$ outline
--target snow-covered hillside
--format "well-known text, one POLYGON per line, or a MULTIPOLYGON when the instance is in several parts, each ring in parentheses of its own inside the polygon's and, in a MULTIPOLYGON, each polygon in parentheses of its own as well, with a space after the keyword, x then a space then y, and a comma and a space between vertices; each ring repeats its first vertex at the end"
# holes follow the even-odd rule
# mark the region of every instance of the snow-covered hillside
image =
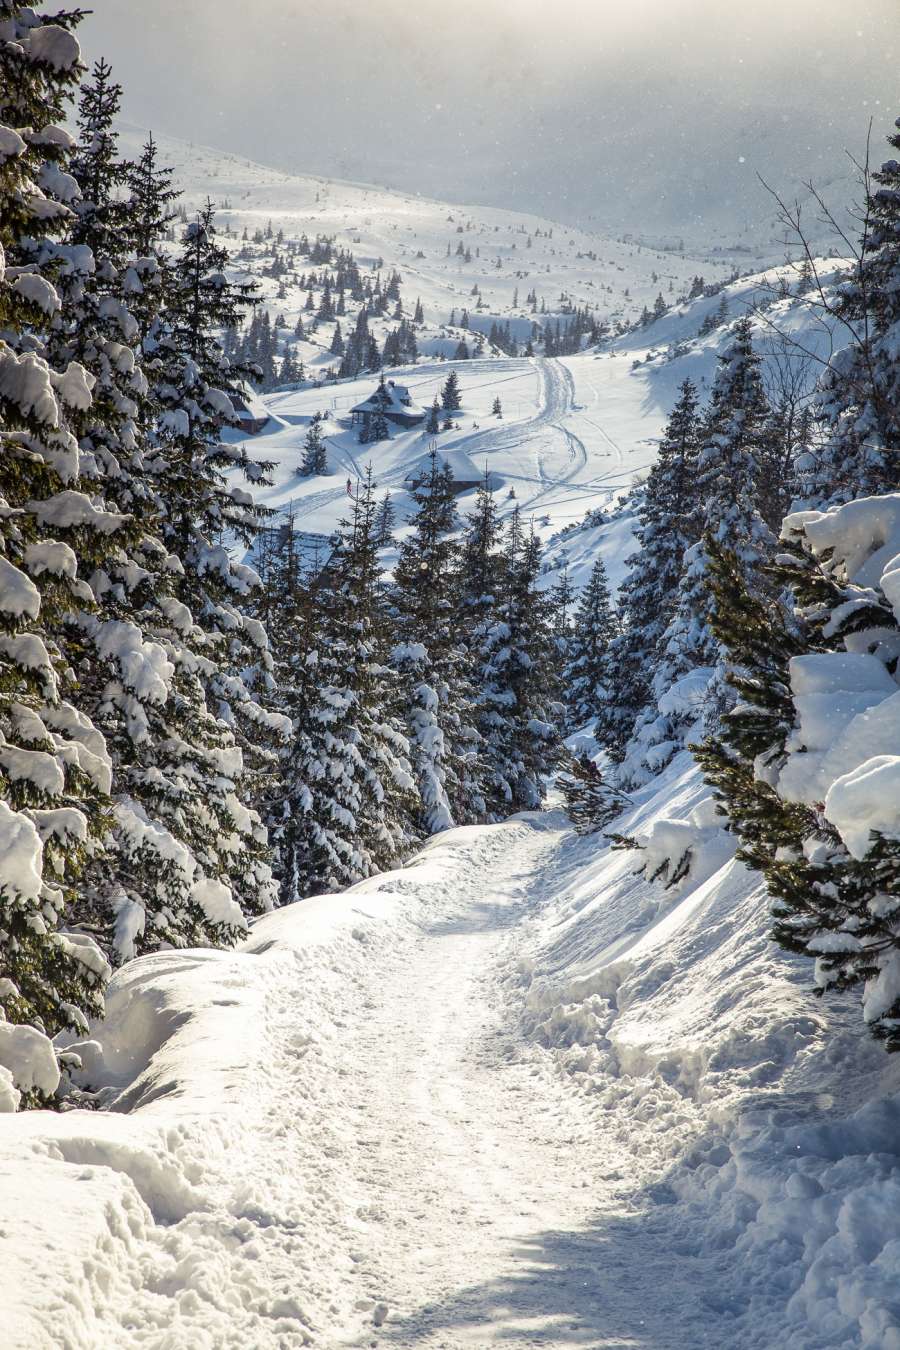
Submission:
MULTIPOLYGON (((453 461, 456 474, 489 472, 503 517, 518 506, 546 543, 547 585, 565 562, 576 585, 582 585, 599 550, 604 555, 613 585, 620 583, 629 549, 630 517, 616 508, 632 485, 646 473, 682 380, 690 376, 703 395, 712 385, 717 359, 729 341, 731 322, 748 312, 754 315, 759 345, 771 378, 777 378, 780 357, 775 332, 779 328, 810 354, 806 378, 814 380, 835 339, 809 292, 804 292, 793 267, 782 267, 731 282, 713 296, 702 296, 673 307, 657 321, 577 355, 559 358, 499 358, 451 363, 459 375, 463 405, 452 430, 437 435, 438 449, 453 461), (501 398, 503 419, 491 416, 492 402, 501 398)), ((390 492, 397 514, 399 539, 410 504, 405 482, 427 456, 432 439, 424 430, 392 431, 390 440, 361 446, 348 411, 375 389, 374 375, 357 379, 263 395, 272 417, 262 434, 252 438, 252 450, 273 463, 273 486, 260 490, 260 501, 295 520, 295 527, 323 543, 346 512, 348 479, 353 486, 371 465, 379 492, 390 492), (315 414, 323 412, 329 474, 310 478, 299 477, 303 442, 315 414)), ((428 361, 387 371, 388 376, 408 386, 415 401, 427 407, 445 382, 450 363, 428 361)), ((822 272, 823 281, 832 286, 842 264, 837 262, 822 272)), ((460 510, 465 513, 474 498, 472 490, 459 495, 460 510)))
MULTIPOLYGON (((632 321, 661 293, 669 299, 686 289, 697 272, 713 283, 732 272, 734 262, 707 252, 660 251, 526 213, 453 203, 376 187, 313 176, 292 175, 216 150, 168 137, 159 137, 159 161, 172 166, 187 209, 194 210, 210 198, 217 207, 219 225, 252 232, 270 222, 288 237, 327 235, 350 249, 363 265, 379 259, 402 272, 404 302, 421 298, 428 324, 447 324, 453 310, 475 309, 471 288, 477 284, 485 301, 479 324, 486 329, 492 317, 531 317, 524 296, 533 289, 550 314, 555 314, 562 294, 612 320, 632 321), (460 242, 471 251, 470 262, 455 252, 460 242)), ((120 143, 124 154, 138 155, 147 132, 122 123, 120 143)), ((278 305, 292 322, 300 308, 288 299, 278 305)), ((261 280, 265 297, 274 298, 275 287, 261 280)))

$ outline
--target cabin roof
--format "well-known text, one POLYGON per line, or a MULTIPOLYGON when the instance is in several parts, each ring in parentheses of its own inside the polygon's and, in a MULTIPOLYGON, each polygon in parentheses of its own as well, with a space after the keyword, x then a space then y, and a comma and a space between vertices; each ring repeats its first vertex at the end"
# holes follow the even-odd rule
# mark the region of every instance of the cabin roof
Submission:
POLYGON ((427 411, 420 405, 413 402, 406 386, 399 385, 392 380, 385 380, 383 387, 380 383, 369 397, 356 405, 350 410, 355 413, 375 413, 381 410, 387 415, 414 420, 424 419, 427 411), (382 393, 382 386, 387 400, 382 393))

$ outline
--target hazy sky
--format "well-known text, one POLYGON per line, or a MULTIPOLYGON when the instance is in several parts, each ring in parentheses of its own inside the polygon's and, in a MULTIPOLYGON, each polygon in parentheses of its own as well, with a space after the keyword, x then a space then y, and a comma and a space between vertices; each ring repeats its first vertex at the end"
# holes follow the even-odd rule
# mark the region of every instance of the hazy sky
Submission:
POLYGON ((755 172, 788 189, 797 176, 827 180, 846 172, 842 149, 862 152, 869 116, 874 117, 877 152, 900 109, 900 0, 494 0, 152 0, 94 0, 94 12, 80 30, 86 57, 107 56, 126 89, 124 116, 146 127, 238 152, 285 169, 362 179, 454 199, 533 208, 554 216, 585 217, 650 234, 706 220, 736 229, 765 208, 755 172))

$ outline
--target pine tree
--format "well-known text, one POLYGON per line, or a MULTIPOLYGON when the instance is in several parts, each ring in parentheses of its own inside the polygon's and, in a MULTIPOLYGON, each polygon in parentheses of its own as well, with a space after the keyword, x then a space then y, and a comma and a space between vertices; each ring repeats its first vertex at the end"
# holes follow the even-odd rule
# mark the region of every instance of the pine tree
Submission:
POLYGON ((391 546, 394 542, 393 531, 395 527, 395 510, 392 495, 386 490, 378 508, 375 521, 376 544, 380 548, 391 546))
MULTIPOLYGON (((501 566, 502 586, 496 602, 491 604, 478 633, 474 682, 478 692, 478 729, 483 741, 488 770, 485 795, 487 812, 497 820, 515 811, 540 807, 557 756, 559 712, 554 702, 558 687, 547 599, 536 587, 540 564, 540 545, 533 529, 525 536, 517 506, 507 528, 501 566)), ((488 519, 482 520, 481 531, 488 529, 488 519)))
POLYGON ((417 799, 409 761, 409 747, 397 712, 394 682, 386 660, 392 635, 375 536, 376 507, 371 467, 355 493, 350 518, 342 522, 333 555, 319 582, 318 618, 320 637, 318 677, 325 732, 319 753, 323 768, 310 784, 313 795, 324 794, 322 804, 313 808, 313 818, 330 822, 345 841, 342 864, 333 859, 333 884, 344 885, 399 862, 414 841, 411 822, 417 799))
POLYGON ((368 420, 368 434, 367 438, 369 442, 378 442, 383 440, 390 439, 389 425, 383 409, 379 406, 368 420))
POLYGON ((7 3, 2 10, 4 32, 0 50, 0 120, 5 149, 0 160, 0 246, 10 269, 0 280, 0 757, 0 1016, 13 1026, 0 1051, 0 1067, 11 1049, 16 1086, 30 1104, 54 1092, 58 1078, 48 1037, 63 1029, 86 1030, 86 1017, 100 1013, 107 964, 87 932, 69 927, 70 911, 84 884, 84 867, 109 830, 110 763, 102 735, 77 705, 80 634, 69 626, 92 597, 83 577, 114 553, 127 532, 127 521, 81 490, 82 457, 69 425, 69 413, 91 406, 91 378, 76 361, 56 370, 48 363, 41 335, 61 307, 54 277, 60 231, 73 220, 78 187, 60 169, 69 139, 61 124, 79 73, 79 47, 72 30, 81 15, 38 16, 25 5, 7 3))
POLYGON ((129 193, 128 227, 133 251, 137 260, 152 259, 158 262, 161 256, 160 243, 165 237, 168 227, 176 217, 176 212, 170 209, 179 194, 172 186, 173 169, 157 165, 158 148, 150 134, 137 162, 128 165, 127 182, 129 193))
MULTIPOLYGON (((874 187, 867 185, 867 227, 860 245, 858 265, 841 287, 838 308, 839 317, 854 328, 856 339, 833 356, 819 387, 816 413, 827 429, 824 444, 805 473, 804 496, 815 502, 839 502, 892 490, 897 483, 900 448, 900 377, 896 355, 896 326, 900 318, 900 299, 896 281, 900 264, 900 161, 892 157, 873 176, 874 187)), ((893 150, 900 150, 900 118, 897 132, 887 139, 893 150)))
POLYGON ((129 260, 125 252, 129 239, 135 247, 147 222, 121 190, 129 167, 118 162, 113 124, 120 92, 101 62, 82 94, 80 121, 82 139, 73 161, 74 177, 91 195, 80 204, 71 231, 79 260, 90 248, 93 266, 68 270, 62 281, 63 307, 48 331, 48 350, 57 361, 79 360, 91 379, 91 402, 73 412, 72 428, 104 506, 132 519, 126 541, 90 575, 93 603, 77 616, 82 639, 79 704, 104 734, 112 768, 113 809, 107 847, 91 868, 91 885, 80 894, 72 912, 99 935, 113 959, 122 960, 147 947, 232 937, 245 926, 236 906, 231 921, 207 915, 206 908, 225 913, 224 891, 211 892, 212 878, 198 876, 199 863, 179 827, 173 835, 168 826, 185 815, 172 799, 178 772, 172 754, 174 728, 203 755, 207 751, 198 727, 213 723, 200 696, 191 718, 178 715, 183 695, 177 672, 198 659, 171 616, 173 560, 160 532, 166 506, 159 493, 157 449, 145 443, 152 410, 144 396, 148 384, 137 342, 141 327, 128 306, 134 296, 147 319, 159 298, 136 283, 137 271, 156 282, 161 257, 129 260))
POLYGON ((428 436, 436 436, 440 429, 440 404, 436 395, 427 417, 425 429, 428 436))
POLYGON ((322 435, 322 414, 316 414, 313 418, 304 441, 304 451, 299 472, 302 477, 327 474, 328 470, 327 463, 327 450, 322 435))
POLYGON ((574 727, 581 727, 602 717, 607 704, 615 699, 616 666, 611 659, 611 651, 618 632, 618 625, 612 609, 605 563, 599 554, 593 565, 588 583, 581 596, 575 615, 563 678, 570 721, 574 727))
POLYGON ((394 575, 399 639, 391 658, 404 679, 406 703, 406 718, 413 768, 421 803, 415 831, 424 836, 477 818, 484 808, 475 778, 475 737, 469 714, 473 696, 466 677, 466 656, 454 624, 459 552, 453 471, 440 461, 434 446, 427 465, 413 480, 409 490, 416 508, 409 522, 414 532, 402 543, 394 575))
POLYGON ((243 446, 237 449, 222 443, 221 430, 235 420, 231 398, 238 390, 241 371, 230 369, 216 335, 237 322, 252 297, 251 287, 231 285, 225 278, 227 254, 216 241, 212 209, 209 205, 187 226, 182 246, 172 265, 165 324, 158 337, 153 368, 154 394, 160 406, 156 468, 165 544, 182 565, 172 596, 183 608, 181 622, 195 626, 205 659, 185 681, 184 696, 200 718, 200 732, 185 739, 185 768, 172 766, 179 791, 159 807, 187 815, 187 785, 194 776, 190 826, 191 845, 209 885, 226 887, 234 903, 223 924, 225 937, 240 919, 240 910, 256 912, 270 904, 274 893, 263 831, 252 805, 272 771, 276 741, 285 723, 269 706, 274 685, 264 629, 248 610, 257 579, 251 569, 232 560, 221 539, 226 535, 252 547, 266 513, 225 475, 238 468, 250 482, 265 483, 266 464, 251 460, 243 446), (203 707, 216 712, 204 726, 203 707))
POLYGON ((900 1000, 897 996, 900 849, 896 816, 896 654, 900 638, 895 565, 899 513, 890 473, 895 454, 890 410, 882 407, 883 393, 897 376, 889 359, 889 325, 896 310, 900 276, 896 162, 890 162, 876 179, 882 186, 868 205, 876 229, 863 241, 862 266, 848 293, 849 312, 870 316, 859 325, 857 343, 834 358, 832 375, 824 380, 825 399, 834 394, 827 447, 814 486, 826 498, 867 494, 822 512, 802 512, 784 521, 780 551, 766 594, 753 585, 739 556, 722 546, 709 545, 714 632, 727 655, 738 706, 709 735, 696 754, 740 841, 739 858, 763 873, 772 899, 773 935, 783 947, 814 960, 816 993, 862 987, 865 1022, 890 1051, 900 1049, 900 1000), (786 594, 786 604, 769 598, 786 594))
POLYGON ((456 370, 451 370, 443 387, 441 399, 441 405, 446 413, 451 413, 459 410, 462 406, 460 397, 458 376, 456 370))
POLYGON ((564 753, 561 757, 559 774, 557 779, 564 801, 566 812, 579 834, 587 834, 599 831, 625 809, 628 804, 628 797, 605 780, 597 764, 586 754, 576 754, 564 753))
POLYGON ((722 680, 720 648, 711 625, 716 601, 710 586, 710 546, 729 547, 739 559, 749 586, 758 589, 764 585, 761 568, 773 550, 774 540, 759 512, 761 468, 769 429, 769 410, 760 375, 760 359, 753 349, 751 322, 744 318, 735 324, 733 340, 721 358, 703 428, 695 488, 702 515, 698 512, 701 539, 686 551, 674 611, 660 644, 661 656, 651 684, 649 705, 639 717, 625 755, 624 781, 638 782, 664 765, 700 720, 718 716, 730 698, 722 680), (683 678, 690 677, 688 684, 673 692, 683 678))
POLYGON ((324 637, 326 601, 334 577, 327 567, 305 575, 292 520, 276 530, 264 576, 265 621, 271 637, 280 710, 291 719, 291 733, 280 752, 278 773, 263 809, 275 853, 281 903, 292 903, 313 894, 336 890, 369 874, 370 861, 357 840, 356 822, 364 796, 362 765, 352 724, 347 717, 351 696, 342 684, 328 683, 343 676, 324 637))
POLYGON ((498 418, 502 418, 502 405, 499 396, 495 396, 492 407, 492 415, 498 418))
POLYGON ((639 549, 625 560, 630 570, 620 589, 621 625, 609 651, 609 663, 616 673, 609 700, 593 714, 600 717, 597 734, 614 758, 620 759, 636 718, 648 701, 650 689, 662 657, 663 640, 674 614, 684 569, 684 554, 699 538, 701 504, 695 487, 702 429, 696 390, 691 380, 684 380, 659 446, 658 455, 637 498, 638 525, 634 536, 639 549))

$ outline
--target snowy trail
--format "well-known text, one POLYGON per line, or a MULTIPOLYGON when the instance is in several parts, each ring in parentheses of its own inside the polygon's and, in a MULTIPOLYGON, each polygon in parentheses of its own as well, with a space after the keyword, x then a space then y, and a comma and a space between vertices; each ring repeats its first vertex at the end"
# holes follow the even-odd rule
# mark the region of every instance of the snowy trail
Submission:
POLYGON ((621 1144, 601 1136, 585 1098, 543 1067, 539 1054, 521 1040, 517 1015, 520 994, 514 978, 528 912, 551 891, 564 833, 539 818, 480 833, 464 857, 447 897, 452 916, 426 925, 346 1049, 360 1127, 357 1143, 358 1243, 359 1321, 326 1344, 451 1350, 492 1345, 697 1347, 702 1318, 680 1285, 664 1291, 674 1276, 666 1240, 646 1227, 629 1236, 628 1158, 621 1144), (649 1312, 646 1285, 634 1272, 660 1271, 660 1284, 649 1312), (674 1330, 685 1314, 695 1329, 686 1340, 674 1330))

